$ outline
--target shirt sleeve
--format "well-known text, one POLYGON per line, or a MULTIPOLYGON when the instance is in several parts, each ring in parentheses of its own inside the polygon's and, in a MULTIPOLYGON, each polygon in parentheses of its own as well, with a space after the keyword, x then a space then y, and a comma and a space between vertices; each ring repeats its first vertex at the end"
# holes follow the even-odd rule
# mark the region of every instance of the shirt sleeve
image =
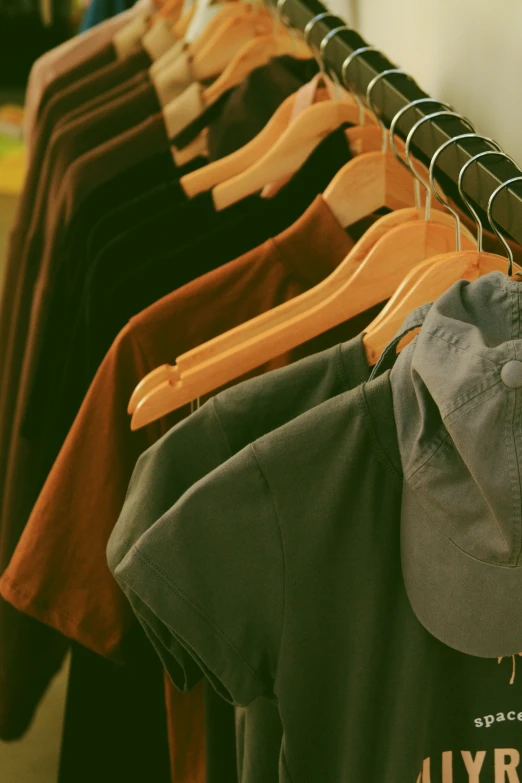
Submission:
POLYGON ((191 688, 195 660, 223 697, 239 705, 246 705, 260 695, 272 696, 281 640, 284 609, 284 558, 280 528, 269 487, 250 446, 196 484, 138 540, 115 570, 115 574, 138 614, 143 611, 160 640, 159 647, 172 650, 178 669, 172 666, 168 669, 178 688, 191 688))
MULTIPOLYGON (((110 569, 113 573, 132 547, 148 529, 170 509, 192 485, 230 458, 231 453, 214 408, 214 400, 211 399, 189 417, 176 425, 139 457, 133 473, 122 510, 107 547, 107 559, 110 569)), ((122 582, 121 586, 173 682, 188 690, 202 675, 202 670, 197 666, 190 668, 187 678, 179 665, 179 642, 163 627, 144 602, 122 582)))
POLYGON ((109 536, 118 517, 132 471, 138 457, 159 434, 156 427, 131 433, 126 407, 136 382, 150 370, 134 341, 130 339, 126 328, 120 334, 100 367, 33 510, 12 558, 0 581, 0 594, 19 610, 48 625, 97 653, 116 660, 125 659, 123 640, 136 620, 107 566, 105 552, 109 536))

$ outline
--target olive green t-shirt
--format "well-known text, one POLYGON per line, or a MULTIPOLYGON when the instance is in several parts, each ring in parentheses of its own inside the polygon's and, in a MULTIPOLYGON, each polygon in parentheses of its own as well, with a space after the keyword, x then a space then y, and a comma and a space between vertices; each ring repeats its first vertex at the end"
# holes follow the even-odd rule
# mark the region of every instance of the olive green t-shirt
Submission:
MULTIPOLYGON (((117 565, 141 535, 175 504, 187 489, 250 443, 319 404, 368 380, 369 371, 361 335, 348 341, 283 368, 244 382, 225 391, 210 400, 191 416, 180 423, 141 456, 135 469, 121 516, 111 539, 109 557, 111 565, 117 565)), ((275 704, 264 698, 258 698, 249 707, 236 709, 236 733, 238 780, 250 783, 273 783, 278 780, 278 769, 282 735, 281 721, 275 704)), ((148 624, 144 615, 139 616, 169 672, 173 663, 172 656, 156 635, 154 617, 148 624)))
POLYGON ((252 443, 197 483, 137 541, 114 570, 139 614, 143 610, 162 646, 172 656, 168 671, 180 689, 190 688, 202 669, 218 691, 235 705, 250 705, 261 696, 277 703, 284 731, 278 780, 292 783, 519 783, 522 772, 522 675, 511 670, 519 658, 498 660, 468 656, 441 643, 419 623, 409 603, 402 580, 400 523, 402 475, 388 371, 377 378, 335 397, 252 443))

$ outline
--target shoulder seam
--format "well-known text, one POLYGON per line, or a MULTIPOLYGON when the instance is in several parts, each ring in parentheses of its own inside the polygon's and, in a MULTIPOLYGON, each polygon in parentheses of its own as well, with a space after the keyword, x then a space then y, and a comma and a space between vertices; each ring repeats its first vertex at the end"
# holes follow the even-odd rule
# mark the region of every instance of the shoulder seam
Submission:
POLYGON ((379 460, 383 463, 385 467, 396 479, 401 480, 402 478, 401 474, 397 469, 381 443, 380 439, 374 425, 368 409, 364 393, 364 383, 357 388, 358 396, 358 400, 363 416, 364 420, 376 447, 379 460))
POLYGON ((234 453, 232 449, 224 427, 217 409, 217 396, 212 396, 209 401, 211 404, 211 408, 215 419, 223 438, 230 457, 232 457, 234 453))
MULTIPOLYGON (((281 624, 279 651, 277 666, 279 666, 279 659, 283 644, 283 640, 286 624, 287 594, 287 578, 286 555, 284 544, 284 540, 282 527, 274 495, 267 477, 255 448, 256 444, 255 441, 251 446, 252 454, 261 475, 267 487, 271 500, 280 538, 281 551, 283 560, 283 612, 281 624)), ((274 678, 274 683, 277 678, 277 672, 274 678)))

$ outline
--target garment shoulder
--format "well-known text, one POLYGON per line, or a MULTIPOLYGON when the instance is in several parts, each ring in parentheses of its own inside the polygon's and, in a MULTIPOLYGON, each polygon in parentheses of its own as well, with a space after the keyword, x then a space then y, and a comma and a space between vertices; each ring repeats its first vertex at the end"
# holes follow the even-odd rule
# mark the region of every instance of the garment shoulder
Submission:
POLYGON ((320 404, 269 434, 257 440, 253 445, 254 454, 273 495, 288 498, 292 495, 304 497, 309 491, 314 492, 321 486, 327 489, 332 475, 345 472, 348 477, 362 460, 378 459, 372 435, 365 416, 362 401, 361 387, 357 387, 320 404), (289 487, 293 487, 293 493, 289 493, 289 487))
POLYGON ((340 362, 339 347, 336 346, 282 368, 259 376, 234 386, 215 397, 213 404, 216 416, 233 453, 282 425, 347 389, 340 362))

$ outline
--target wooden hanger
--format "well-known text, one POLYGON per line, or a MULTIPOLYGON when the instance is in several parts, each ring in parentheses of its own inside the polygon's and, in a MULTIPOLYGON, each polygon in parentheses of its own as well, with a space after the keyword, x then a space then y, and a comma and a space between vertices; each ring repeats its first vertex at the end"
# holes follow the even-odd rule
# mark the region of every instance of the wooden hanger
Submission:
POLYGON ((216 76, 222 72, 244 45, 259 35, 270 34, 273 28, 273 21, 265 11, 256 11, 246 14, 241 14, 230 19, 222 24, 203 48, 196 54, 192 56, 193 49, 189 46, 189 51, 192 57, 191 64, 193 76, 196 81, 202 81, 216 76))
POLYGON ((174 161, 177 167, 181 167, 199 156, 207 157, 209 153, 208 146, 208 128, 205 128, 193 141, 181 149, 174 147, 171 148, 174 161))
MULTIPOLYGON (((407 258, 397 260, 385 270, 381 268, 376 275, 373 265, 360 264, 354 275, 352 264, 349 270, 353 274, 347 278, 346 260, 323 282, 296 298, 206 344, 207 358, 186 371, 182 370, 185 358, 181 355, 175 368, 159 368, 145 379, 138 394, 139 401, 133 415, 131 428, 138 429, 195 399, 240 377, 249 371, 348 320, 363 311, 389 298, 404 276, 421 257, 414 253, 410 244, 407 258), (268 314, 271 318, 271 329, 255 328, 268 314), (218 340, 221 350, 213 350, 218 340), (310 298, 318 300, 315 305, 310 302, 310 298), (295 312, 296 302, 301 312, 295 312), (151 388, 150 392, 144 396, 144 392, 151 388), (249 338, 244 339, 245 330, 249 338)), ((447 247, 454 243, 454 226, 440 225, 439 242, 447 247)), ((380 219, 392 222, 393 214, 380 219)), ((358 242, 352 252, 358 256, 358 242)))
MULTIPOLYGON (((464 194, 462 184, 464 175, 468 167, 484 156, 500 155, 513 162, 511 158, 501 151, 496 144, 497 150, 488 150, 472 157, 462 169, 459 175, 458 186, 461 197, 476 220, 478 231, 478 249, 470 252, 461 251, 459 242, 457 251, 439 255, 430 259, 431 264, 413 271, 417 274, 407 279, 388 303, 379 320, 375 320, 368 328, 364 337, 365 350, 370 363, 375 363, 409 313, 415 309, 436 299, 458 280, 475 280, 479 277, 492 272, 499 271, 503 273, 522 272, 522 268, 513 262, 513 253, 509 244, 497 228, 492 218, 491 210, 495 198, 502 189, 514 181, 521 181, 522 177, 516 177, 502 184, 491 194, 488 205, 488 220, 507 251, 507 258, 493 253, 483 252, 482 247, 483 228, 477 213, 464 194)), ((453 214, 460 229, 460 219, 457 211, 443 201, 434 184, 434 167, 439 156, 445 148, 459 139, 467 137, 468 134, 452 138, 440 147, 433 157, 430 167, 430 182, 435 195, 453 214)), ((401 343, 401 348, 414 338, 412 334, 401 343)), ((497 144, 487 137, 476 137, 490 143, 497 144)))
POLYGON ((184 5, 183 0, 167 0, 167 2, 163 3, 159 11, 156 13, 152 23, 153 24, 160 19, 166 19, 174 28, 180 19, 182 14, 184 5))
MULTIPOLYGON (((441 209, 431 210, 431 220, 426 221, 424 209, 414 207, 396 210, 376 221, 356 244, 334 273, 339 284, 350 278, 367 258, 374 266, 376 275, 380 276, 382 269, 376 265, 382 262, 376 252, 390 233, 402 225, 415 225, 410 234, 399 238, 401 245, 410 241, 412 250, 421 258, 430 246, 430 237, 437 229, 438 224, 446 228, 442 245, 435 240, 432 244, 440 250, 451 247, 450 237, 455 237, 455 222, 452 215, 441 209), (424 226, 422 230, 418 228, 419 222, 424 226)), ((233 333, 237 336, 236 343, 250 338, 251 332, 271 329, 281 321, 279 315, 284 316, 296 315, 304 309, 319 304, 322 295, 317 286, 303 295, 282 305, 276 310, 272 310, 221 336, 192 350, 178 359, 178 364, 183 372, 221 351, 231 347, 233 333)), ((368 141, 380 148, 382 144, 381 132, 378 127, 365 128, 358 127, 347 129, 346 135, 352 148, 361 142, 368 141), (364 137, 360 134, 364 130, 368 133, 364 137)), ((394 248, 388 244, 384 247, 386 254, 384 268, 388 266, 393 256, 394 248)), ((381 206, 379 199, 368 205, 371 214, 381 206)), ((473 244, 472 234, 466 229, 464 233, 467 239, 473 244)), ((359 198, 359 193, 355 192, 355 198, 359 198)), ((377 193, 382 195, 383 188, 377 193)))
POLYGON ((292 119, 297 92, 287 97, 257 136, 245 145, 231 154, 181 178, 180 182, 186 194, 191 198, 201 193, 209 190, 218 184, 225 181, 246 170, 270 150, 288 127, 292 119))
POLYGON ((153 23, 157 19, 166 19, 172 26, 172 31, 174 34, 176 25, 178 24, 183 17, 184 4, 182 0, 166 0, 168 1, 161 6, 161 10, 155 15, 153 23))
MULTIPOLYGON (((367 264, 366 276, 369 280, 374 276, 378 279, 397 253, 404 253, 404 262, 406 270, 427 255, 438 253, 453 246, 455 234, 455 222, 451 215, 439 210, 432 211, 432 219, 427 223, 423 209, 405 207, 379 219, 354 246, 346 258, 329 278, 331 284, 340 286, 357 272, 363 263, 367 264), (397 234, 400 228, 405 229, 397 234)), ((251 339, 255 336, 276 328, 286 318, 297 317, 300 313, 317 306, 329 292, 325 287, 317 286, 300 296, 178 357, 176 369, 166 365, 150 373, 137 387, 131 398, 128 410, 132 414, 143 398, 162 383, 177 380, 196 366, 251 339)), ((373 137, 373 144, 382 147, 382 133, 378 127, 364 128, 349 128, 346 133, 352 145, 361 140, 361 130, 373 137)), ((370 300, 361 292, 359 301, 361 312, 392 295, 394 288, 388 288, 388 294, 370 300)), ((377 200, 372 203, 365 200, 370 213, 379 208, 381 198, 385 197, 385 187, 375 190, 377 200)), ((469 248, 474 246, 472 234, 465 229, 465 238, 469 248)), ((395 278, 398 284, 402 278, 400 270, 395 278)), ((410 174, 410 190, 413 181, 410 174)), ((401 148, 399 141, 397 155, 401 148)), ((401 168, 401 178, 404 172, 401 168)))
POLYGON ((300 59, 308 59, 312 57, 312 52, 304 41, 297 39, 292 39, 288 33, 282 33, 278 35, 269 34, 258 36, 244 45, 230 62, 215 82, 206 89, 203 94, 204 102, 209 105, 216 101, 223 93, 242 82, 253 70, 266 64, 273 57, 288 54, 300 59))
POLYGON ((408 273, 387 303, 371 323, 365 330, 365 334, 376 327, 388 317, 398 308, 400 298, 421 278, 424 273, 434 262, 433 257, 419 263, 408 273))
POLYGON ((229 155, 185 176, 180 179, 180 183, 187 196, 191 198, 210 189, 215 185, 231 177, 250 166, 273 145, 287 127, 291 117, 295 95, 290 95, 278 108, 261 132, 245 145, 229 155))
MULTIPOLYGON (((494 271, 507 272, 507 259, 502 256, 473 250, 459 253, 446 253, 432 258, 425 269, 423 265, 418 270, 413 270, 418 277, 413 285, 409 285, 406 295, 401 291, 397 291, 397 301, 393 297, 388 304, 391 312, 376 326, 371 324, 363 338, 366 354, 370 364, 375 364, 386 346, 393 338, 408 315, 417 308, 434 301, 456 282, 462 280, 473 281, 484 275, 494 271)), ((522 268, 514 263, 513 267, 516 272, 522 272, 522 268)), ((401 346, 407 345, 406 340, 401 346)))
POLYGON ((243 17, 248 16, 251 12, 248 6, 241 2, 231 0, 224 4, 222 8, 212 18, 201 33, 190 43, 190 49, 192 56, 198 55, 214 36, 219 29, 227 22, 234 18, 243 17))
MULTIPOLYGON (((327 281, 296 298, 214 339, 178 358, 177 368, 162 367, 149 374, 136 389, 129 404, 129 412, 133 413, 148 393, 163 384, 177 382, 193 369, 250 341, 278 329, 285 318, 289 321, 320 307, 334 285, 341 289, 354 276, 358 294, 359 313, 391 296, 407 271, 419 261, 454 246, 454 222, 450 215, 435 211, 430 222, 422 221, 423 213, 416 209, 402 209, 380 219, 369 229, 327 281), (373 283, 382 277, 382 270, 388 267, 397 254, 402 254, 403 266, 394 265, 394 276, 386 275, 387 288, 380 293, 373 283), (365 280, 370 281, 365 290, 365 280)), ((370 179, 363 187, 362 194, 371 194, 363 200, 368 214, 379 208, 387 197, 385 183, 376 188, 370 179)), ((377 178, 384 179, 393 171, 388 164, 378 169, 377 178)), ((353 189, 354 184, 345 180, 345 184, 358 202, 361 192, 353 189)), ((397 163, 401 185, 404 186, 404 169, 397 163)), ((382 143, 382 134, 375 127, 376 143, 382 143)), ((404 189, 413 191, 411 173, 404 189)), ((469 247, 473 247, 473 239, 467 231, 465 237, 469 247)), ((348 135, 360 129, 348 129, 348 135)), ((365 215, 356 214, 356 220, 365 215)), ((298 345, 304 340, 298 340, 294 345, 298 345)))
POLYGON ((414 204, 413 177, 397 160, 391 152, 377 151, 359 156, 345 164, 332 181, 324 193, 324 199, 341 225, 346 227, 353 224, 376 209, 375 204, 394 210, 414 204))
POLYGON ((296 118, 266 154, 245 171, 218 185, 213 190, 213 199, 217 210, 221 210, 256 192, 261 191, 264 186, 296 172, 323 138, 344 123, 357 125, 359 121, 359 110, 350 102, 340 101, 325 101, 311 106, 296 118))
POLYGON ((183 39, 194 16, 196 9, 196 2, 192 2, 188 8, 186 9, 182 7, 179 18, 175 22, 173 26, 172 31, 178 39, 183 39))
MULTIPOLYGON (((350 266, 346 259, 332 275, 312 290, 244 325, 238 327, 197 349, 201 361, 184 370, 184 361, 192 352, 179 358, 176 368, 159 368, 141 383, 142 394, 154 384, 160 383, 148 394, 141 397, 134 412, 132 427, 137 428, 239 377, 250 370, 343 322, 371 306, 391 296, 406 274, 430 253, 439 253, 454 243, 454 227, 447 225, 439 231, 427 233, 425 224, 419 223, 416 229, 417 244, 411 242, 412 233, 408 233, 408 243, 404 248, 404 233, 400 225, 395 232, 400 234, 397 244, 398 256, 387 256, 387 266, 375 267, 375 259, 379 257, 378 241, 361 264, 358 252, 366 236, 356 246, 347 259, 359 261, 359 266, 352 275, 347 274, 350 266)), ((472 246, 472 240, 465 236, 465 245, 472 246)), ((395 218, 393 214, 376 223, 395 218)))
MULTIPOLYGON (((413 225, 404 248, 404 231, 398 239, 395 251, 404 255, 390 267, 391 256, 387 254, 385 267, 379 257, 379 245, 393 228, 399 229, 404 220, 418 220, 420 212, 405 209, 383 218, 359 241, 348 256, 327 280, 299 297, 207 343, 179 358, 176 368, 163 367, 146 377, 133 394, 129 406, 130 411, 135 411, 132 427, 143 426, 149 416, 170 405, 179 406, 184 395, 191 394, 196 386, 201 390, 198 396, 212 390, 212 385, 219 377, 231 380, 265 361, 286 351, 389 297, 407 272, 420 260, 453 246, 454 226, 448 215, 434 214, 435 221, 427 225, 425 221, 413 225), (357 309, 351 312, 347 301, 352 294, 352 307, 355 291, 357 296, 357 309), (248 349, 255 344, 256 355, 248 357, 248 349), (440 218, 442 226, 432 226, 440 218), (386 275, 381 274, 387 265, 386 275)), ((365 200, 370 212, 375 211, 387 196, 385 187, 376 188, 370 181, 370 192, 377 201, 365 200)), ((382 180, 391 173, 387 161, 376 176, 382 180)), ((473 240, 466 235, 466 239, 473 247, 473 240)), ((411 174, 408 185, 413 191, 411 174)), ((389 247, 393 255, 393 241, 389 247)), ((399 165, 401 178, 404 170, 399 165)), ((361 195, 356 189, 354 197, 361 195)))
MULTIPOLYGON (((222 93, 243 80, 251 69, 267 61, 276 54, 287 53, 304 58, 311 56, 307 45, 301 42, 295 42, 286 34, 279 36, 271 34, 251 40, 243 47, 218 79, 198 97, 199 113, 218 99, 222 93), (252 48, 256 50, 256 58, 251 57, 252 48)), ((194 174, 198 175, 195 181, 189 174, 186 192, 192 196, 209 188, 228 177, 230 171, 237 173, 249 165, 250 159, 253 163, 257 158, 251 158, 250 147, 246 155, 238 151, 231 156, 208 165, 194 174), (229 166, 231 157, 233 162, 232 168, 229 166)), ((179 105, 184 97, 178 95, 174 100, 168 103, 164 110, 165 116, 171 118, 178 134, 196 118, 189 111, 187 115, 179 105)), ((277 113, 276 125, 271 124, 269 135, 263 134, 261 140, 262 145, 270 140, 275 141, 278 136, 272 138, 272 128, 280 135, 282 130, 277 123, 284 117, 285 125, 288 125, 287 113, 284 109, 277 113)), ((173 152, 176 163, 192 159, 193 155, 190 150, 186 150, 186 155, 173 152)), ((206 149, 205 141, 194 146, 196 150, 206 149)), ((262 152, 257 140, 251 145, 258 150, 257 156, 262 152)), ((175 135, 169 129, 169 136, 175 135)), ((167 128, 170 123, 170 118, 167 122, 167 128)), ((186 185, 184 180, 182 186, 186 185)))
MULTIPOLYGON (((176 366, 163 365, 148 374, 138 385, 134 391, 128 406, 128 413, 133 414, 140 402, 163 384, 175 385, 183 377, 192 370, 197 367, 242 343, 246 339, 275 327, 283 320, 292 314, 292 306, 296 300, 291 300, 226 333, 207 342, 178 357, 176 366), (276 314, 277 320, 273 321, 276 314)), ((424 220, 424 211, 412 208, 385 215, 375 223, 356 244, 347 258, 333 274, 337 276, 339 285, 346 276, 347 280, 356 272, 363 260, 383 236, 406 220, 412 222, 424 220)), ((445 213, 437 211, 433 215, 433 219, 448 228, 448 237, 454 236, 454 226, 453 219, 445 213)), ((319 293, 316 287, 302 296, 319 293)), ((468 239, 472 242, 471 234, 468 239)))

